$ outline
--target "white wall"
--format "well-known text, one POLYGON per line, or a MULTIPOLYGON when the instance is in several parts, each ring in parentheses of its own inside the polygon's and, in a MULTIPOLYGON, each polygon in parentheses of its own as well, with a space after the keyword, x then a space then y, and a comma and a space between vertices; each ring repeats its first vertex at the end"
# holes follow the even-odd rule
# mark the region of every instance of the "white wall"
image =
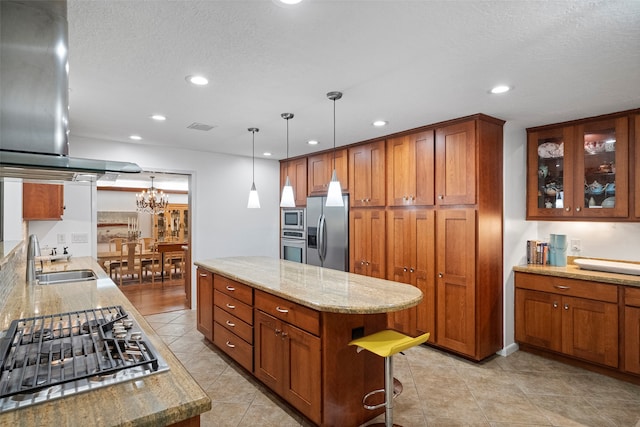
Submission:
MULTIPOLYGON (((147 170, 192 174, 191 189, 192 223, 192 257, 194 261, 227 256, 248 255, 279 256, 279 162, 255 158, 255 181, 260 197, 261 209, 246 209, 251 180, 251 158, 145 145, 128 144, 72 136, 70 140, 70 155, 75 157, 94 158, 134 162, 147 170)), ((192 285, 192 296, 195 305, 195 281, 192 285)))
POLYGON ((22 180, 14 178, 3 178, 4 182, 4 211, 2 216, 3 226, 3 241, 19 241, 23 240, 22 218, 22 200, 23 196, 22 189, 22 180))
POLYGON ((95 183, 77 182, 64 182, 64 202, 65 208, 62 221, 28 221, 28 233, 37 235, 43 255, 50 254, 51 248, 56 248, 58 254, 63 254, 63 247, 68 247, 68 252, 74 256, 94 256, 96 244, 95 229, 92 219, 92 201, 95 191, 95 183), (84 240, 82 242, 73 240, 84 240))

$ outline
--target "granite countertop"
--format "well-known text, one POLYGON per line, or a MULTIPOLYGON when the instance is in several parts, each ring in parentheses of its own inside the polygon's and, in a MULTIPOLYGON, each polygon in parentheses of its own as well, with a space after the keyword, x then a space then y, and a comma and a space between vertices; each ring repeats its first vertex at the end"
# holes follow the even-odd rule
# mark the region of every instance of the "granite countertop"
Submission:
POLYGON ((423 298, 422 292, 414 286, 381 279, 268 257, 229 257, 198 261, 194 263, 207 270, 297 303, 318 311, 351 314, 373 314, 397 311, 417 305, 423 298))
POLYGON ((613 284, 640 287, 640 276, 626 274, 606 272, 582 269, 577 265, 572 262, 575 257, 568 257, 567 263, 567 267, 560 267, 537 265, 532 264, 515 266, 512 269, 517 272, 529 273, 590 281, 613 284))
POLYGON ((53 263, 45 268, 45 272, 60 270, 93 269, 99 280, 51 285, 38 285, 16 284, 10 294, 0 317, 0 330, 7 330, 12 320, 42 314, 53 314, 100 306, 120 305, 134 318, 153 345, 169 365, 170 370, 131 381, 113 385, 40 404, 0 414, 0 425, 23 426, 95 425, 108 426, 159 426, 171 424, 196 416, 211 409, 211 400, 145 320, 91 257, 72 258, 69 262, 53 263))

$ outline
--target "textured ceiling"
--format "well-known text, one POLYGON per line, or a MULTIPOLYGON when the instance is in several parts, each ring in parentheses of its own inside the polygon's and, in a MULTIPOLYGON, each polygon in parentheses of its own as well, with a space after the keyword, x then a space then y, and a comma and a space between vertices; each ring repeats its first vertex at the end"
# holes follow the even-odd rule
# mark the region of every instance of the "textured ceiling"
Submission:
POLYGON ((306 0, 294 7, 284 7, 271 0, 243 1, 108 1, 68 0, 71 135, 158 146, 171 146, 251 156, 251 136, 247 127, 261 128, 256 137, 256 155, 269 150, 277 160, 285 157, 286 122, 279 115, 288 111, 296 115, 290 122, 290 156, 331 148, 333 108, 325 93, 335 90, 344 92, 344 97, 336 103, 337 146, 479 112, 498 117, 521 128, 640 107, 640 1, 390 1, 344 1, 306 0), (195 87, 185 82, 185 75, 204 73, 210 80, 208 87, 195 87), (513 85, 514 91, 501 95, 488 95, 488 90, 497 83, 513 85), (193 121, 215 126, 208 132, 186 129, 193 121), (390 121, 388 126, 379 130, 370 124, 375 118, 390 121), (167 115, 167 121, 160 124, 149 119, 154 112, 167 115), (127 137, 133 133, 143 136, 143 141, 131 142, 127 137), (320 145, 312 148, 305 143, 309 139, 319 139, 320 145))

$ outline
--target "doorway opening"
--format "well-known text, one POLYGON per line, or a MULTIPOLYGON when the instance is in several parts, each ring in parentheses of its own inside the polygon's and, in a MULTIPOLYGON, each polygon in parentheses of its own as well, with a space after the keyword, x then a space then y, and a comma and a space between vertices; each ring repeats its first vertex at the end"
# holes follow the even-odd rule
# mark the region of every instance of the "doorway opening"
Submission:
POLYGON ((139 174, 102 177, 97 183, 97 261, 139 312, 144 315, 187 309, 191 308, 191 200, 190 195, 191 175, 186 174, 151 171, 146 171, 139 174), (152 208, 139 202, 142 197, 148 200, 151 187, 160 192, 166 197, 166 204, 152 208))

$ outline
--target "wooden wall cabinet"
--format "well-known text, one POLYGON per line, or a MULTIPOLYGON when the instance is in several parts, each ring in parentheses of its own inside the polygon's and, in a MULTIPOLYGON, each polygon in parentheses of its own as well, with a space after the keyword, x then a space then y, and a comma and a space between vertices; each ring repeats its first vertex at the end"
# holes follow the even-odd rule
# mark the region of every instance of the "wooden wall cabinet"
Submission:
POLYGON ((186 242, 189 238, 189 208, 188 204, 168 204, 164 212, 154 216, 153 237, 156 242, 186 242))
POLYGON ((515 337, 517 342, 614 368, 618 368, 618 286, 571 279, 515 272, 515 337))
POLYGON ((61 220, 64 213, 64 185, 60 184, 46 184, 26 183, 23 183, 23 220, 53 220, 57 221, 61 220))
POLYGON ((387 139, 387 206, 410 206, 421 205, 425 206, 434 204, 434 168, 435 164, 434 157, 434 130, 428 130, 394 138, 387 139))
POLYGON ((635 212, 634 219, 640 221, 640 150, 640 114, 635 114, 633 117, 634 128, 633 135, 633 150, 635 153, 635 167, 631 169, 632 175, 634 175, 634 185, 632 188, 636 191, 630 191, 630 195, 634 198, 635 204, 635 212))
POLYGON ((640 375, 640 288, 624 287, 625 294, 624 299, 625 303, 624 312, 625 320, 624 349, 624 363, 625 371, 640 375))
POLYGON ((198 266, 197 271, 197 323, 196 321, 197 330, 203 334, 209 341, 213 341, 213 309, 214 305, 213 296, 213 274, 199 267, 198 266))
MULTIPOLYGON (((435 161, 435 180, 436 204, 441 205, 472 205, 476 203, 476 191, 493 191, 495 188, 487 187, 477 188, 476 158, 477 154, 476 143, 476 121, 466 121, 437 129, 436 134, 435 161)), ((480 164, 479 167, 495 167, 491 164, 480 164)))
MULTIPOLYGON (((326 195, 334 167, 334 152, 330 151, 314 155, 307 156, 308 186, 308 195, 326 195)), ((347 149, 337 149, 335 152, 335 168, 337 173, 337 177, 341 184, 343 192, 348 191, 349 176, 348 175, 348 155, 347 149)))
POLYGON ((634 116, 626 112, 527 129, 528 138, 527 153, 527 219, 540 220, 561 220, 638 221, 638 216, 633 211, 633 201, 638 205, 635 195, 640 187, 640 183, 633 169, 633 159, 630 154, 637 151, 637 147, 630 135, 638 134, 634 131, 634 116))
POLYGON ((349 177, 350 203, 352 207, 384 207, 386 202, 385 197, 386 182, 385 165, 385 140, 356 146, 348 149, 349 161, 349 177))
POLYGON ((410 335, 415 336, 428 332, 432 334, 430 340, 431 344, 436 341, 435 316, 435 214, 434 210, 413 210, 400 209, 387 211, 388 264, 387 268, 389 280, 410 284, 419 288, 423 293, 423 300, 416 306, 409 309, 391 313, 388 317, 390 327, 410 335))
POLYGON ((298 207, 306 206, 306 199, 308 194, 307 181, 307 158, 305 157, 281 162, 280 169, 280 190, 281 192, 288 174, 290 182, 293 189, 295 205, 298 207))
POLYGON ((350 272, 383 279, 386 278, 386 274, 385 217, 385 213, 384 209, 352 209, 350 212, 349 240, 350 260, 350 272))

